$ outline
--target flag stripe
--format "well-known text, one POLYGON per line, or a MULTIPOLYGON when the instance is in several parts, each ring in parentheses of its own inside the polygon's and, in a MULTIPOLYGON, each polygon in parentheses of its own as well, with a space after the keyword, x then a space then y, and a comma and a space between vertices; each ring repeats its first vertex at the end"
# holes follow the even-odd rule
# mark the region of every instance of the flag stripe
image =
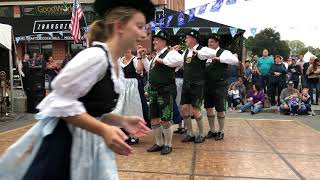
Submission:
POLYGON ((73 9, 72 13, 71 24, 70 31, 73 38, 74 42, 79 42, 81 37, 80 27, 80 23, 79 22, 81 19, 83 15, 83 11, 80 4, 79 4, 77 0, 74 0, 73 3, 73 9))

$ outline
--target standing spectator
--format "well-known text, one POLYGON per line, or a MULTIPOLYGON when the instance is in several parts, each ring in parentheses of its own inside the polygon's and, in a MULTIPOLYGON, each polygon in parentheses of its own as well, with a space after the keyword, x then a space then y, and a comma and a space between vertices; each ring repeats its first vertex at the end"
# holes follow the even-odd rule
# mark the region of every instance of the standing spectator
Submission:
POLYGON ((240 108, 239 112, 244 112, 249 109, 251 109, 251 114, 253 115, 261 111, 263 107, 264 101, 265 96, 263 91, 259 85, 260 84, 254 84, 252 90, 250 90, 247 96, 247 103, 245 104, 241 107, 240 108))
POLYGON ((309 94, 311 97, 311 101, 313 105, 318 105, 319 99, 320 86, 319 82, 320 72, 320 64, 319 59, 315 59, 313 63, 310 62, 310 64, 307 70, 306 75, 308 75, 308 79, 307 80, 308 82, 309 94), (313 93, 313 89, 316 89, 316 99, 314 102, 313 93))
POLYGON ((28 81, 28 80, 30 72, 29 66, 30 58, 29 54, 25 54, 24 57, 24 58, 21 63, 21 65, 19 61, 18 68, 19 66, 19 72, 22 78, 23 88, 27 96, 28 96, 28 95, 30 88, 30 83, 32 82, 28 81))
POLYGON ((294 93, 298 93, 299 95, 299 91, 293 87, 294 85, 293 81, 288 81, 287 86, 287 88, 283 89, 280 96, 280 101, 281 103, 280 108, 280 112, 287 115, 290 113, 290 102, 292 98, 294 93))
POLYGON ((283 88, 285 88, 286 80, 286 74, 287 72, 285 67, 283 63, 282 64, 282 60, 281 56, 277 55, 275 57, 275 64, 272 65, 270 72, 270 77, 271 75, 270 82, 270 88, 268 91, 268 96, 269 96, 271 101, 271 105, 273 106, 276 104, 275 100, 275 96, 276 94, 278 98, 277 102, 278 106, 280 105, 280 95, 283 88))
POLYGON ((256 84, 260 83, 260 79, 261 77, 258 69, 256 65, 253 65, 252 72, 252 84, 256 84))
POLYGON ((72 58, 72 57, 71 53, 67 53, 65 56, 65 59, 63 61, 61 65, 61 69, 63 69, 66 65, 72 58))
POLYGON ((266 49, 263 50, 263 55, 262 57, 258 59, 257 65, 259 72, 261 76, 261 83, 260 81, 261 86, 265 93, 266 91, 267 93, 267 86, 269 82, 269 74, 272 64, 274 64, 274 61, 272 57, 268 55, 268 50, 266 49))
POLYGON ((252 66, 255 66, 256 65, 259 58, 260 57, 256 54, 255 54, 252 61, 252 66))
POLYGON ((54 78, 57 76, 59 67, 57 63, 54 61, 52 56, 50 56, 47 63, 47 72, 48 78, 49 88, 49 92, 53 91, 52 90, 52 88, 51 84, 54 78))
POLYGON ((289 65, 288 69, 289 79, 290 80, 294 82, 294 88, 297 89, 298 89, 299 82, 300 78, 299 76, 301 75, 301 66, 297 63, 297 59, 296 58, 292 58, 292 63, 293 64, 289 65))
POLYGON ((292 61, 292 57, 290 55, 284 63, 285 66, 287 70, 290 64, 291 66, 292 61))
POLYGON ((252 71, 250 61, 245 61, 244 77, 244 84, 246 88, 247 91, 250 87, 251 89, 252 77, 252 71))
POLYGON ((46 69, 47 62, 46 61, 44 58, 43 54, 39 54, 36 62, 36 65, 40 68, 46 69))
POLYGON ((308 77, 307 79, 308 75, 306 73, 308 68, 311 62, 311 64, 312 64, 316 58, 317 57, 311 56, 309 60, 309 62, 305 62, 303 65, 302 72, 302 77, 301 77, 303 80, 303 87, 308 87, 308 77))

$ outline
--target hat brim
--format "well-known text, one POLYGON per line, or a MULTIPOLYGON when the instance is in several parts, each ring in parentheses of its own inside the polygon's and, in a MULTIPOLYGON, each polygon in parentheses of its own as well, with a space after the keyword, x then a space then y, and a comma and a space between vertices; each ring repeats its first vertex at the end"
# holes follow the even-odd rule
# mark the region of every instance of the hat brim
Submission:
POLYGON ((220 37, 215 36, 211 35, 209 35, 208 39, 213 39, 220 42, 220 37))
POLYGON ((159 38, 163 40, 167 40, 166 41, 168 45, 170 43, 170 39, 162 37, 163 36, 153 35, 153 38, 159 38))
POLYGON ((190 34, 186 34, 187 37, 187 35, 192 37, 196 39, 198 42, 200 37, 196 37, 196 36, 190 34))
POLYGON ((130 7, 136 9, 144 14, 146 18, 146 23, 149 23, 155 16, 155 9, 154 4, 150 1, 152 0, 96 0, 94 4, 94 7, 96 14, 97 12, 100 17, 103 17, 105 13, 106 12, 114 8, 119 7, 130 7))

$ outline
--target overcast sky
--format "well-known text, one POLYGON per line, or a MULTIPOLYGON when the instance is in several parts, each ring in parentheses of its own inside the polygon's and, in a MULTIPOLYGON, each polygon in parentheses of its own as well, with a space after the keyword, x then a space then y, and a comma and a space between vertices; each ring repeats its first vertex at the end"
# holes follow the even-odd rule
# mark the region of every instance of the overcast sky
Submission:
POLYGON ((195 7, 211 2, 212 4, 208 5, 206 12, 199 16, 197 13, 199 8, 196 9, 196 15, 199 17, 235 27, 241 28, 246 30, 245 36, 247 37, 251 35, 250 28, 256 27, 258 33, 262 28, 270 27, 281 33, 281 39, 286 40, 302 40, 306 45, 310 45, 316 47, 320 47, 320 0, 251 0, 247 1, 243 0, 237 0, 237 3, 233 5, 227 5, 224 3, 228 0, 225 0, 219 12, 210 12, 211 6, 214 4, 215 0, 185 0, 186 6, 186 10, 195 7))

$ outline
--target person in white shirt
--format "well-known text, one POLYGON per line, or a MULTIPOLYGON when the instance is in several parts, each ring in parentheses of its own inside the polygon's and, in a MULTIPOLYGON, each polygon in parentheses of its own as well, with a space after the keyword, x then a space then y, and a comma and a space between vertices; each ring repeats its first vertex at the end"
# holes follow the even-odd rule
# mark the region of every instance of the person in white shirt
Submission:
POLYGON ((152 130, 156 140, 156 144, 155 144, 146 151, 150 152, 160 152, 161 155, 166 155, 172 153, 172 140, 173 132, 171 126, 172 121, 173 123, 173 104, 176 97, 175 70, 178 68, 182 67, 183 62, 183 58, 178 52, 174 50, 170 50, 168 47, 170 40, 169 34, 167 32, 160 30, 154 37, 153 44, 156 51, 156 55, 154 59, 152 59, 150 63, 144 55, 137 56, 142 59, 146 67, 146 71, 149 72, 149 86, 150 86, 148 94, 150 102, 150 114, 152 130), (163 134, 164 136, 164 142, 163 139, 163 134))
POLYGON ((227 74, 228 65, 238 65, 239 60, 236 56, 229 51, 224 49, 220 48, 219 43, 221 39, 218 34, 210 34, 208 40, 208 47, 203 48, 197 52, 199 59, 208 59, 207 63, 205 81, 206 79, 205 90, 204 106, 207 111, 208 122, 209 121, 210 130, 205 138, 213 138, 216 140, 222 140, 224 137, 225 107, 226 98, 227 90, 227 83, 226 81, 228 76, 227 74), (213 107, 217 111, 217 115, 219 126, 218 132, 215 131, 215 113, 213 107))
POLYGON ((187 133, 186 137, 181 141, 185 143, 190 142, 201 143, 205 141, 205 136, 204 132, 201 112, 201 108, 203 99, 203 91, 204 89, 205 77, 206 59, 200 59, 196 56, 195 52, 202 49, 202 45, 199 45, 200 33, 195 30, 190 30, 186 35, 186 39, 185 39, 187 47, 186 51, 183 53, 184 61, 183 83, 181 97, 181 111, 183 115, 184 122, 187 127, 187 133), (193 130, 190 113, 191 109, 196 120, 199 130, 199 134, 196 138, 193 130))

